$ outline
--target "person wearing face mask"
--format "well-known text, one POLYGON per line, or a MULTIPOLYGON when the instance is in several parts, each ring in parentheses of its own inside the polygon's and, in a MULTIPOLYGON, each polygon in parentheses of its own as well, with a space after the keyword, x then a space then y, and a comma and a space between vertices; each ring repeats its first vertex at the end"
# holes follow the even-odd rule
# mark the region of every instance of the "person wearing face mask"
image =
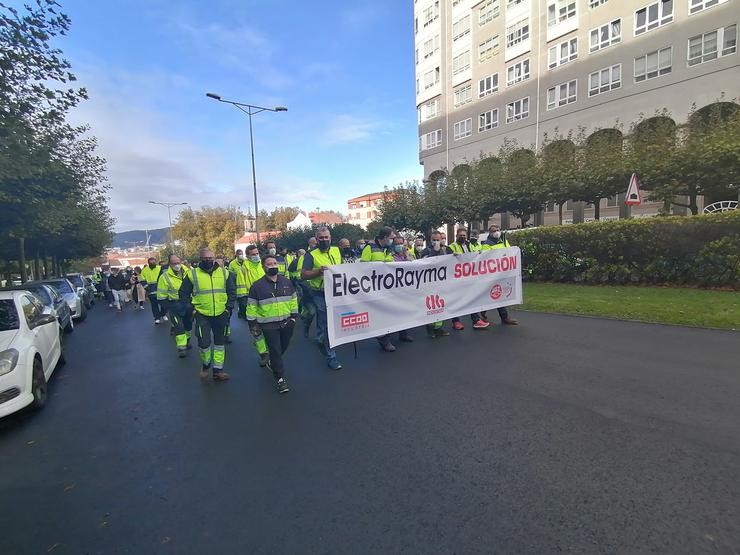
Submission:
MULTIPOLYGON (((467 232, 465 228, 459 228, 456 233, 456 240, 449 248, 455 254, 460 254, 473 252, 477 252, 478 249, 474 248, 467 239, 467 232)), ((487 321, 483 320, 479 313, 474 313, 470 315, 474 330, 475 329, 484 329, 488 328, 490 324, 487 321)), ((459 317, 455 317, 453 320, 453 329, 460 331, 465 327, 459 317)))
POLYGON ((343 263, 355 263, 358 257, 357 253, 351 248, 349 239, 345 238, 341 238, 338 244, 340 250, 342 254, 342 259, 343 263))
MULTIPOLYGON (((421 258, 446 255, 447 254, 452 254, 452 251, 442 243, 442 236, 443 234, 438 231, 433 231, 431 234, 431 238, 430 245, 423 250, 421 258)), ((426 328, 428 335, 432 338, 436 338, 451 335, 448 331, 444 329, 444 321, 438 321, 431 324, 427 324, 426 328)))
MULTIPOLYGON (((244 262, 246 281, 247 296, 254 283, 265 275, 264 270, 257 245, 248 245, 245 250, 246 258, 244 262)), ((264 337, 260 335, 258 336, 253 336, 253 344, 256 351, 260 358, 259 365, 264 368, 267 364, 269 359, 268 349, 264 337)), ((246 319, 246 308, 243 315, 246 319)))
POLYGON ((193 321, 193 310, 191 305, 180 300, 179 292, 187 271, 182 266, 180 258, 174 254, 170 254, 167 266, 161 273, 157 283, 157 299, 161 306, 169 315, 172 326, 178 357, 186 357, 188 349, 192 348, 190 343, 193 321))
MULTIPOLYGON (((388 226, 384 226, 379 232, 374 241, 366 245, 362 251, 359 262, 393 262, 394 242, 396 235, 393 229, 388 226)), ((390 342, 390 333, 376 338, 384 351, 389 352, 394 352, 397 348, 390 342)))
POLYGON ((269 360, 267 367, 273 374, 277 391, 282 394, 289 391, 282 358, 290 342, 298 313, 297 295, 291 281, 281 273, 276 256, 267 254, 262 262, 265 275, 252 284, 248 297, 247 316, 250 332, 253 337, 264 337, 269 353, 269 360))
POLYGON ((266 244, 266 251, 267 255, 275 257, 278 262, 279 273, 282 275, 287 276, 287 264, 286 259, 284 255, 279 253, 275 241, 268 241, 266 244))
POLYGON ((184 303, 193 305, 195 312, 195 323, 202 364, 200 374, 201 379, 207 379, 212 369, 213 381, 224 381, 229 379, 229 375, 223 370, 225 361, 225 342, 224 333, 228 323, 229 316, 236 300, 236 290, 235 279, 229 279, 229 271, 216 265, 213 252, 207 247, 200 250, 200 263, 185 274, 179 292, 179 300, 184 303))
POLYGON ((123 305, 125 304, 125 287, 128 282, 124 272, 121 272, 119 268, 114 267, 107 279, 108 284, 110 288, 113 300, 113 304, 118 312, 122 312, 123 305))
POLYGON ((423 236, 417 236, 414 240, 413 250, 412 251, 415 259, 419 259, 423 257, 424 247, 424 240, 423 236))
MULTIPOLYGON (((481 250, 501 249, 508 248, 511 246, 507 240, 504 233, 502 233, 499 226, 495 224, 493 224, 489 227, 487 239, 481 243, 481 250)), ((507 307, 501 307, 497 309, 501 320, 502 324, 507 325, 518 325, 518 321, 510 317, 508 312, 507 307)), ((486 321, 488 321, 487 314, 484 310, 480 316, 486 321)))
POLYGON ((245 257, 242 249, 237 249, 233 260, 228 265, 229 272, 235 276, 237 296, 237 317, 240 319, 246 319, 246 311, 248 290, 247 283, 247 272, 245 264, 245 257))
POLYGON ((292 280, 291 276, 290 267, 293 261, 297 259, 297 257, 294 251, 289 251, 284 247, 280 249, 280 253, 285 259, 286 267, 285 276, 292 280))
POLYGON ((317 341, 321 349, 327 355, 327 364, 331 370, 340 370, 342 366, 337 357, 335 350, 329 347, 328 338, 328 327, 327 308, 324 290, 324 272, 329 266, 340 264, 342 260, 339 248, 331 245, 331 235, 328 227, 320 227, 316 233, 318 248, 306 253, 304 257, 301 273, 302 279, 306 281, 316 311, 317 333, 317 341))
POLYGON ((104 298, 108 303, 109 308, 114 308, 114 301, 112 292, 109 284, 108 279, 111 274, 110 267, 104 266, 102 269, 101 285, 104 298))
MULTIPOLYGON (((228 270, 228 265, 223 255, 218 255, 215 259, 215 264, 219 267, 226 269, 228 273, 228 279, 234 282, 234 287, 236 287, 236 275, 229 271, 228 270)), ((231 329, 230 322, 232 314, 232 310, 229 310, 227 325, 224 331, 224 340, 226 344, 232 343, 231 334, 231 329)))

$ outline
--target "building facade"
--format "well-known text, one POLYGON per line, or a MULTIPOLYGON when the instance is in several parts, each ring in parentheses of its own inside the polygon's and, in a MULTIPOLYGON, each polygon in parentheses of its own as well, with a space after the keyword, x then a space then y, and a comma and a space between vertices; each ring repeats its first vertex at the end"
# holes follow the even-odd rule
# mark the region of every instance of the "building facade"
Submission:
POLYGON ((369 223, 378 216, 378 208, 383 199, 384 192, 376 192, 347 200, 347 223, 358 225, 366 229, 369 223))
MULTIPOLYGON (((505 142, 514 141, 520 147, 538 150, 547 138, 567 137, 569 132, 588 134, 613 127, 626 134, 631 123, 666 109, 676 123, 684 123, 693 111, 720 101, 737 102, 740 95, 740 56, 736 53, 740 0, 414 0, 414 23, 416 63, 416 101, 418 110, 420 159, 426 180, 435 171, 452 169, 456 165, 497 153, 505 142)), ((618 217, 620 199, 602 199, 602 218, 618 217)), ((551 206, 540 223, 552 223, 558 212, 551 206)), ((656 212, 659 206, 642 205, 636 214, 656 212)), ((578 207, 568 206, 563 221, 571 220, 578 207)), ((581 218, 589 219, 588 207, 581 206, 581 218)))

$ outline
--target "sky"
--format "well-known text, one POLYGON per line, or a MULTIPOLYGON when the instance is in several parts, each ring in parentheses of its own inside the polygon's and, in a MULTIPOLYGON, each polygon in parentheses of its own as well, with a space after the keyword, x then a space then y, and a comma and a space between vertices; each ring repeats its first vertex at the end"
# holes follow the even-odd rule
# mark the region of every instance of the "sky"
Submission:
POLYGON ((58 0, 72 21, 71 32, 58 43, 91 98, 75 109, 70 120, 89 123, 107 161, 111 206, 116 231, 167 226, 167 210, 146 201, 188 202, 192 207, 234 205, 254 211, 247 117, 232 106, 206 98, 205 92, 215 92, 225 98, 262 106, 288 106, 288 113, 262 113, 253 117, 259 207, 298 206, 306 210, 331 209, 346 212, 346 199, 423 176, 418 156, 413 55, 413 3, 409 0, 281 0, 58 0))

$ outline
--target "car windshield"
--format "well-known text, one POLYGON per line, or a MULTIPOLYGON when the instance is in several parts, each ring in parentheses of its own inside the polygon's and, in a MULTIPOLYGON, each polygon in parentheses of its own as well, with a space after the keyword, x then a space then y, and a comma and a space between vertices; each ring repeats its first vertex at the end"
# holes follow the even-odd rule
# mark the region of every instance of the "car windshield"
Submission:
POLYGON ((40 299, 43 304, 48 305, 52 305, 52 301, 47 291, 44 287, 31 287, 27 289, 30 291, 40 299))
POLYGON ((82 287, 84 286, 82 278, 79 276, 67 276, 67 279, 76 287, 82 287))
POLYGON ((11 299, 0 300, 0 331, 18 330, 20 326, 20 322, 14 301, 11 299))
POLYGON ((50 282, 52 286, 54 286, 60 293, 65 294, 72 293, 74 292, 66 280, 58 280, 56 281, 50 282))

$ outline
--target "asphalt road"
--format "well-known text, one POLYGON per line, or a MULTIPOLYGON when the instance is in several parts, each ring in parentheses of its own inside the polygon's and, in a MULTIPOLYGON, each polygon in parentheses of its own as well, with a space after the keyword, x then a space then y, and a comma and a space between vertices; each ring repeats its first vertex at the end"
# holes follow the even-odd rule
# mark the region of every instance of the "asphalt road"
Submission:
POLYGON ((187 360, 176 359, 166 326, 154 327, 148 312, 116 314, 98 306, 68 339, 66 364, 51 381, 49 403, 42 412, 21 414, 0 421, 0 554, 173 553, 740 553, 740 335, 734 333, 529 313, 518 313, 521 326, 455 333, 433 341, 416 332, 416 342, 388 355, 370 341, 359 344, 357 360, 350 345, 339 349, 345 370, 330 372, 316 348, 298 336, 286 359, 292 391, 283 397, 274 392, 271 379, 258 366, 243 322, 235 323, 235 342, 227 352, 228 383, 200 383, 195 350, 187 360))

